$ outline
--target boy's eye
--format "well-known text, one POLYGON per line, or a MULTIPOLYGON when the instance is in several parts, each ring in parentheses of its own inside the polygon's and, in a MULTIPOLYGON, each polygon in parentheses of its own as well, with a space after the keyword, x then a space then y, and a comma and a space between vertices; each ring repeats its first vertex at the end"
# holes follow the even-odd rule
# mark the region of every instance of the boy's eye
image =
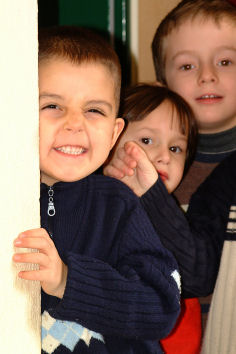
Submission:
POLYGON ((94 108, 92 108, 88 110, 88 112, 98 114, 105 116, 105 113, 101 110, 94 108))
POLYGON ((230 60, 226 59, 222 60, 217 64, 220 66, 229 66, 232 62, 230 60))
POLYGON ((59 109, 59 106, 55 104, 50 104, 45 106, 41 109, 59 109))
POLYGON ((179 68, 183 71, 187 71, 195 68, 196 67, 192 64, 186 64, 184 65, 183 65, 179 68))
POLYGON ((150 138, 145 138, 147 137, 141 139, 142 143, 147 145, 152 144, 152 139, 150 138))
POLYGON ((172 146, 171 148, 170 146, 170 151, 176 153, 181 153, 182 151, 182 149, 178 146, 172 146))

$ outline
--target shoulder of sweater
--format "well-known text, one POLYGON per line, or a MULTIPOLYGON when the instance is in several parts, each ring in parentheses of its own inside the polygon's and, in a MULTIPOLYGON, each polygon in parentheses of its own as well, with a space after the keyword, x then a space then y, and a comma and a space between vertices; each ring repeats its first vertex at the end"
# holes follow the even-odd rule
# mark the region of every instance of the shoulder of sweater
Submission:
POLYGON ((216 167, 208 178, 208 179, 220 177, 232 179, 233 178, 234 179, 236 175, 236 152, 235 152, 231 154, 219 164, 216 167))
POLYGON ((139 199, 134 193, 127 185, 120 181, 114 178, 102 175, 99 175, 93 174, 87 177, 87 182, 88 190, 92 191, 96 194, 101 195, 101 194, 107 197, 109 196, 113 198, 113 197, 117 197, 126 200, 132 200, 138 203, 139 199))

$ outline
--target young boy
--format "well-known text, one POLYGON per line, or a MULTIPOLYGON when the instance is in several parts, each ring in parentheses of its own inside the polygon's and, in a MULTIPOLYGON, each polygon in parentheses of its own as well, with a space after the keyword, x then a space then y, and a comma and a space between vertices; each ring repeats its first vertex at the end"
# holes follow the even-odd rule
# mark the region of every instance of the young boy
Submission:
POLYGON ((118 109, 121 76, 118 58, 107 42, 91 31, 79 28, 62 27, 43 30, 39 37, 39 82, 40 116, 41 222, 42 228, 23 232, 17 238, 13 244, 17 247, 38 249, 36 253, 17 253, 12 257, 15 262, 37 263, 40 270, 30 271, 20 271, 19 276, 24 279, 41 281, 42 290, 42 353, 141 353, 162 353, 156 339, 166 336, 173 326, 179 313, 179 279, 174 258, 162 245, 138 199, 125 185, 108 177, 90 174, 103 164, 122 129, 124 124, 122 119, 116 117, 118 109))

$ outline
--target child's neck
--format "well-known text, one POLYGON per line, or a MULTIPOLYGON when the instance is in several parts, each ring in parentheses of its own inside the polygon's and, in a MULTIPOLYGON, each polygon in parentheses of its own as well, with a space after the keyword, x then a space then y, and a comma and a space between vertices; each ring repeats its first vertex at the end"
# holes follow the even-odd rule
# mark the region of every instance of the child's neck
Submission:
POLYGON ((58 182, 60 181, 58 180, 53 177, 46 174, 42 172, 41 173, 41 183, 43 183, 49 186, 51 186, 58 182))

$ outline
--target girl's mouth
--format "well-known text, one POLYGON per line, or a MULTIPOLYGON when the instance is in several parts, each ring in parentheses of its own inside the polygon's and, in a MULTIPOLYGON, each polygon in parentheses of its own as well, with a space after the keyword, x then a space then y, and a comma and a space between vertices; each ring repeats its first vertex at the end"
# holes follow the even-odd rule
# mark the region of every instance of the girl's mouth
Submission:
POLYGON ((160 171, 157 171, 159 176, 160 176, 161 179, 164 183, 168 178, 168 174, 164 172, 160 171))

